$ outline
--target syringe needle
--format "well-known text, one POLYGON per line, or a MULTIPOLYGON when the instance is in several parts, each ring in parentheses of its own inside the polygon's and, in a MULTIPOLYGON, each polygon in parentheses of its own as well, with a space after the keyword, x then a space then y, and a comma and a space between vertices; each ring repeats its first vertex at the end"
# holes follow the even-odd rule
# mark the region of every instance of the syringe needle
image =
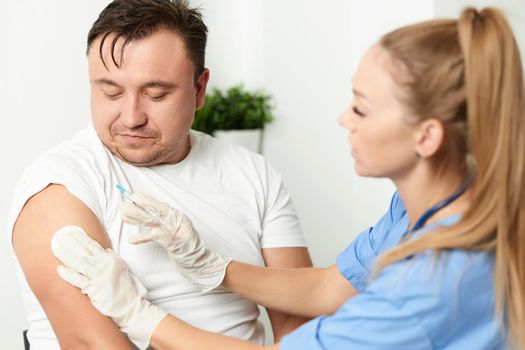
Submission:
POLYGON ((132 204, 144 212, 148 214, 153 220, 159 224, 165 226, 166 228, 173 229, 172 225, 163 219, 156 213, 150 209, 136 203, 131 196, 129 191, 119 184, 115 184, 117 188, 123 196, 125 200, 132 204))

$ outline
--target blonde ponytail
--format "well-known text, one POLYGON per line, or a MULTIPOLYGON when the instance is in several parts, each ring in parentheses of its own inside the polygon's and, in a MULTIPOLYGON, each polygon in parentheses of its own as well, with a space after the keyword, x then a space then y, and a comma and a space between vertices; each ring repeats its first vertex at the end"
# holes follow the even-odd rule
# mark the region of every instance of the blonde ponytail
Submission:
POLYGON ((468 7, 457 21, 430 21, 402 28, 384 36, 380 43, 408 71, 411 78, 405 84, 405 101, 423 118, 438 116, 450 130, 442 161, 459 163, 465 170, 468 155, 474 159, 474 167, 471 176, 471 206, 457 225, 436 230, 417 239, 407 241, 387 252, 377 262, 376 273, 387 265, 418 252, 429 250, 441 251, 451 249, 478 250, 495 253, 495 275, 496 315, 505 316, 510 338, 518 349, 525 348, 525 91, 522 65, 518 48, 510 26, 501 12, 493 8, 487 8, 479 12, 468 7), (432 83, 430 87, 418 86, 420 81, 432 83))

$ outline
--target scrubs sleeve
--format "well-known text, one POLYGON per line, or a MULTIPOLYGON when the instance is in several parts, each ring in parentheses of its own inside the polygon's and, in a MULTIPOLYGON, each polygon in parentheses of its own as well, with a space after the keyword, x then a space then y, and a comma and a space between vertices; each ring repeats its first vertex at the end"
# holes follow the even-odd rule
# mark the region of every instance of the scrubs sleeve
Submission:
POLYGON ((401 201, 397 192, 392 197, 388 212, 373 226, 360 233, 356 238, 336 259, 336 265, 341 273, 352 285, 359 293, 364 292, 370 277, 374 262, 380 253, 385 250, 383 242, 387 242, 381 236, 388 234, 396 223, 402 218, 406 211, 401 201))
POLYGON ((370 235, 373 229, 374 228, 369 228, 361 233, 343 252, 339 254, 336 260, 337 267, 341 273, 352 285, 361 294, 365 289, 371 274, 370 266, 377 257, 370 240, 370 235))
POLYGON ((323 349, 338 350, 370 350, 375 349, 403 350, 407 349, 416 350, 433 348, 431 340, 417 317, 412 313, 410 308, 401 307, 399 303, 381 293, 372 293, 366 292, 351 299, 346 303, 332 316, 323 316, 310 321, 283 338, 280 346, 280 350, 319 350, 323 349))
POLYGON ((389 300, 380 297, 356 296, 354 302, 347 309, 332 316, 324 316, 310 321, 288 335, 284 337, 280 345, 280 350, 319 350, 323 349, 338 350, 351 350, 356 349, 361 350, 384 349, 397 350, 408 349, 415 350, 432 349, 432 343, 416 318, 408 312, 399 308, 389 300))

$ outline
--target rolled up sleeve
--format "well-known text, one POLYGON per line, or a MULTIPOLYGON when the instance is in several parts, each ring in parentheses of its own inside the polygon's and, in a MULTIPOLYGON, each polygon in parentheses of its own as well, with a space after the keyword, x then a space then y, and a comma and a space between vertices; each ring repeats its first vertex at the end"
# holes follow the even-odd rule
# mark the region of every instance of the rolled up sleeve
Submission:
POLYGON ((397 192, 393 195, 388 212, 373 226, 360 233, 356 238, 336 259, 336 265, 341 273, 353 286, 360 294, 366 289, 373 267, 374 262, 380 254, 398 243, 406 230, 408 223, 406 220, 406 209, 401 201, 397 192))

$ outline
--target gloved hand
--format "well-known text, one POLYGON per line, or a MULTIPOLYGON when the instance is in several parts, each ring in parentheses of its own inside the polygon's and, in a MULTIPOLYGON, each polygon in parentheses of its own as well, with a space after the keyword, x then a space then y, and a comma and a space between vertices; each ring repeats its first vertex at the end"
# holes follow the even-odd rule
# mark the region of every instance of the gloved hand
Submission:
POLYGON ((65 264, 57 268, 58 275, 67 282, 81 289, 83 294, 87 294, 94 306, 103 314, 110 317, 118 324, 120 328, 139 349, 144 349, 148 348, 151 336, 154 330, 167 313, 145 299, 147 291, 138 279, 133 276, 121 258, 109 248, 105 250, 95 241, 88 236, 81 228, 74 226, 66 226, 55 232, 51 243, 53 254, 65 264))
POLYGON ((219 286, 223 281, 227 267, 231 260, 207 249, 189 219, 180 212, 167 204, 159 201, 152 197, 141 193, 134 193, 132 197, 134 204, 126 201, 122 202, 120 208, 123 221, 140 226, 139 233, 130 237, 129 241, 134 244, 155 241, 162 245, 168 252, 171 260, 175 262, 177 270, 191 282, 203 291, 209 291, 219 286), (148 211, 161 219, 162 223, 156 220, 148 211))

